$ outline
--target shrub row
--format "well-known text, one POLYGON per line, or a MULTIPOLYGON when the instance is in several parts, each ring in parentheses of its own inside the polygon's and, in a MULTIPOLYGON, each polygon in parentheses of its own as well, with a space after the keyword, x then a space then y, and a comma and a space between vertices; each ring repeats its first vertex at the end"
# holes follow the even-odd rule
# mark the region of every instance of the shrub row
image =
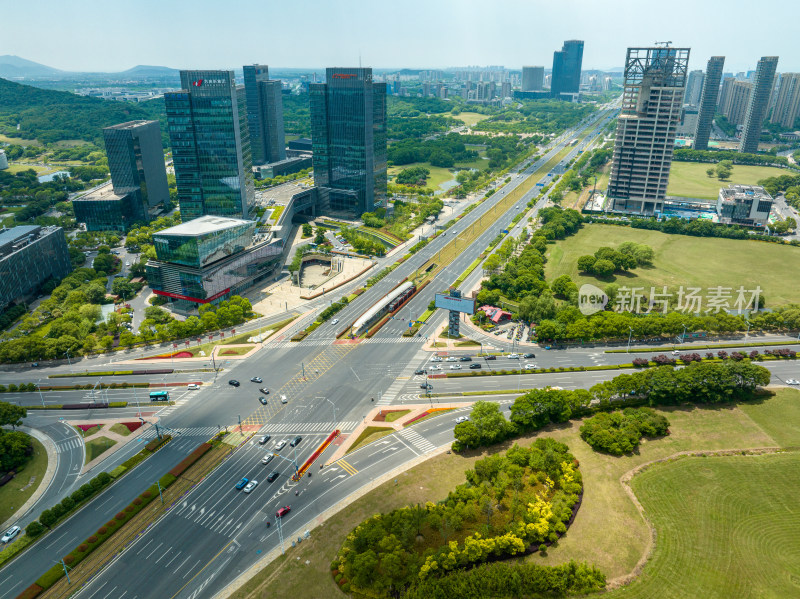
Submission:
MULTIPOLYGON (((162 435, 161 439, 157 438, 146 444, 145 449, 150 452, 155 452, 159 448, 170 440, 171 440, 171 435, 162 435)), ((127 463, 123 463, 123 465, 127 465, 127 463)))
POLYGON ((34 538, 43 532, 45 527, 49 529, 60 520, 66 517, 73 512, 84 503, 93 497, 110 484, 113 480, 111 476, 105 472, 101 472, 53 507, 45 510, 41 513, 38 522, 32 522, 26 528, 26 534, 30 535, 34 538))
POLYGON ((208 443, 203 443, 177 465, 170 470, 168 473, 174 477, 178 477, 212 448, 212 445, 208 443))

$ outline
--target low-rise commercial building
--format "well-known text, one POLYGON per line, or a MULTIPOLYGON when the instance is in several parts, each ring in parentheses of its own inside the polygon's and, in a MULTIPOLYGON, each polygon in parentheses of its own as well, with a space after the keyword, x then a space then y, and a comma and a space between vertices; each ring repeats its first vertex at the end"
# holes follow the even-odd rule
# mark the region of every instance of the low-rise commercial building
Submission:
POLYGON ((68 275, 72 269, 67 245, 63 229, 59 227, 43 227, 36 225, 27 225, 6 229, 0 229, 0 311, 13 302, 22 300, 27 295, 37 290, 40 285, 49 278, 60 279, 68 275))
POLYGON ((256 232, 256 222, 206 215, 154 234, 153 238, 157 259, 149 261, 146 266, 148 282, 155 294, 169 298, 176 310, 189 313, 205 303, 218 303, 245 290, 272 275, 280 263, 282 244, 269 235, 256 232))
POLYGON ((149 222, 148 213, 140 195, 135 191, 123 193, 116 193, 111 182, 109 182, 96 188, 85 195, 75 199, 72 204, 77 222, 85 224, 87 231, 117 231, 126 232, 134 225, 149 222))
POLYGON ((309 155, 287 158, 283 160, 266 164, 254 166, 253 170, 255 178, 260 180, 298 172, 307 168, 311 168, 313 161, 312 157, 309 153, 309 155))
POLYGON ((720 190, 717 202, 717 213, 720 223, 727 224, 738 224, 750 226, 765 226, 773 205, 773 199, 763 187, 736 184, 720 190))

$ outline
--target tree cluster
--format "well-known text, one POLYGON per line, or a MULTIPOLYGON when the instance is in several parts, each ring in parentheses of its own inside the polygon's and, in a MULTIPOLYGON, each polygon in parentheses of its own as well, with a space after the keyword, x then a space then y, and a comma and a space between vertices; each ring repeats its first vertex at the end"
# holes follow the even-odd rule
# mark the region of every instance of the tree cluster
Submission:
POLYGON ((764 165, 790 166, 788 160, 785 156, 777 156, 769 154, 762 154, 742 153, 732 150, 697 150, 690 148, 675 148, 673 159, 677 161, 718 163, 721 161, 729 161, 733 164, 764 165))
POLYGON ((422 187, 425 186, 427 179, 430 174, 430 170, 421 166, 417 166, 405 169, 404 169, 399 172, 395 178, 395 182, 399 184, 422 187))
POLYGON ((383 256, 386 252, 386 246, 378 240, 363 234, 351 228, 346 227, 342 227, 339 232, 340 236, 344 238, 356 251, 368 255, 383 256))
POLYGON ((640 408, 627 408, 621 411, 608 412, 601 412, 586 420, 580 429, 581 438, 589 444, 594 450, 615 455, 622 455, 630 452, 637 448, 642 437, 658 437, 668 434, 669 421, 662 415, 658 414, 650 408, 642 407, 640 408))
POLYGON ((0 402, 0 474, 19 468, 27 461, 32 451, 32 440, 26 433, 14 430, 10 431, 2 427, 7 426, 14 428, 22 425, 22 420, 27 416, 26 408, 5 402, 0 402))
POLYGON ((577 261, 578 269, 586 273, 591 273, 601 278, 605 278, 618 271, 628 271, 637 267, 653 265, 654 251, 650 246, 629 241, 622 244, 616 249, 608 247, 601 247, 592 255, 581 256, 577 261))
POLYGON ((588 104, 580 104, 548 99, 541 100, 523 100, 503 108, 500 112, 485 119, 473 126, 474 130, 495 132, 514 133, 527 133, 544 134, 559 133, 576 125, 586 117, 596 110, 595 106, 588 104))
POLYGON ((788 203, 797 209, 800 208, 800 175, 786 175, 767 178, 759 181, 758 184, 764 187, 767 192, 774 197, 778 195, 782 192, 788 203))
POLYGON ((447 579, 452 572, 490 560, 519 554, 546 541, 552 541, 565 531, 582 488, 581 474, 566 445, 551 439, 538 439, 528 448, 514 446, 504 454, 497 454, 475 462, 474 469, 465 472, 466 482, 455 488, 443 501, 407 507, 374 516, 363 522, 349 534, 332 566, 340 583, 344 580, 351 590, 379 597, 399 596, 426 581, 447 579))

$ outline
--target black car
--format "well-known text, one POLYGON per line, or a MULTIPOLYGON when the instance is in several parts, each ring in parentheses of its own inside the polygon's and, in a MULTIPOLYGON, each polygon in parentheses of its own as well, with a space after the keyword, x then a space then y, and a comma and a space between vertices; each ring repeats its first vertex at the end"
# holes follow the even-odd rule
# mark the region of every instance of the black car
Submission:
POLYGON ((301 436, 297 436, 290 442, 290 446, 293 447, 299 445, 302 440, 302 438, 301 436))
POLYGON ((481 369, 482 367, 483 366, 479 363, 474 363, 469 366, 470 369, 481 369))
POLYGON ((259 402, 263 405, 267 405, 267 403, 268 403, 266 398, 262 396, 263 397, 259 397, 259 402))
POLYGON ((472 360, 473 359, 469 356, 464 356, 460 357, 460 359, 461 362, 471 362, 472 360))
POLYGON ((268 395, 270 392, 271 391, 267 388, 260 388, 259 391, 265 395, 268 395))
POLYGON ((240 386, 240 382, 238 380, 232 379, 228 381, 228 384, 233 386, 236 387, 240 386))
POLYGON ((420 386, 421 389, 429 390, 433 388, 432 385, 431 385, 427 383, 422 383, 420 386))
POLYGON ((527 353, 523 355, 524 360, 525 359, 534 358, 536 357, 534 353, 527 353))
POLYGON ((414 374, 416 375, 420 375, 427 374, 427 371, 424 369, 417 369, 414 374))
POLYGON ((271 472, 267 478, 267 481, 271 483, 272 482, 279 476, 279 472, 275 471, 271 472))

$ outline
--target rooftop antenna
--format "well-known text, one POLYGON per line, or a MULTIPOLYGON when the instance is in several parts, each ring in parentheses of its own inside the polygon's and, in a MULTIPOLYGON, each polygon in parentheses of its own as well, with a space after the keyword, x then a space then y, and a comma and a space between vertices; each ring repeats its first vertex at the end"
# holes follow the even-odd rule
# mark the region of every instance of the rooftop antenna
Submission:
POLYGON ((659 41, 655 42, 654 43, 655 46, 668 47, 672 44, 672 41, 668 41, 658 42, 659 41))

